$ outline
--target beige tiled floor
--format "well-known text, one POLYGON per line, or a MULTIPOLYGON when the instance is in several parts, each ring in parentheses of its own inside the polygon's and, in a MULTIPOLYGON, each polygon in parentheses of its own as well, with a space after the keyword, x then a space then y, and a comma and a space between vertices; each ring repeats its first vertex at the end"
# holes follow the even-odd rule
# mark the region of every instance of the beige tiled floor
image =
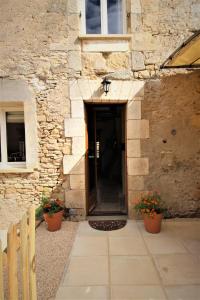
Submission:
POLYGON ((132 236, 126 237, 128 236, 123 237, 117 236, 119 237, 114 236, 116 237, 109 237, 109 251, 110 255, 147 255, 147 250, 144 242, 142 238, 143 237, 134 236, 130 237, 132 236))
POLYGON ((186 220, 170 220, 164 221, 161 233, 156 235, 145 232, 143 225, 141 221, 128 221, 127 225, 122 229, 116 231, 106 232, 98 231, 91 228, 86 221, 79 224, 79 227, 69 261, 66 264, 66 271, 58 291, 56 300, 101 300, 191 300, 200 300, 200 220, 186 220))

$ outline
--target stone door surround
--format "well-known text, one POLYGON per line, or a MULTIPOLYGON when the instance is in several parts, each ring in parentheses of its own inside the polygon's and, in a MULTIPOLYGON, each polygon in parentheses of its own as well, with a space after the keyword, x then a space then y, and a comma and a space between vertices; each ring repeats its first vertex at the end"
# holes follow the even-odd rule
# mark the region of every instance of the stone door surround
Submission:
POLYGON ((67 207, 77 208, 81 210, 81 214, 86 215, 86 199, 85 176, 86 127, 84 107, 84 103, 104 103, 112 104, 127 103, 126 128, 126 145, 127 151, 126 155, 127 167, 126 165, 127 174, 128 207, 131 207, 131 201, 135 193, 144 189, 143 176, 147 175, 149 171, 149 165, 148 158, 141 157, 141 139, 149 138, 149 121, 141 118, 141 102, 144 98, 144 81, 120 80, 112 80, 109 93, 106 96, 102 89, 101 80, 73 79, 75 80, 69 81, 69 95, 71 103, 71 117, 65 119, 65 137, 70 137, 72 140, 72 155, 65 155, 63 159, 63 166, 64 174, 69 175, 70 186, 68 190, 65 191, 65 199, 67 207))

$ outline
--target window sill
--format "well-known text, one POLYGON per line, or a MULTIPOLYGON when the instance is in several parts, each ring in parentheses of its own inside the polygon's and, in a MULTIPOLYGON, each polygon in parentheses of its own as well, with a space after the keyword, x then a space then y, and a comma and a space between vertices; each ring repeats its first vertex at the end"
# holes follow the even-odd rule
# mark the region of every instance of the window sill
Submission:
POLYGON ((79 38, 81 41, 82 47, 82 51, 85 52, 125 52, 130 50, 130 46, 131 36, 130 34, 114 34, 109 35, 93 34, 87 34, 85 35, 80 35, 79 38))
POLYGON ((95 40, 93 39, 98 40, 131 40, 132 35, 130 34, 109 34, 105 35, 99 34, 85 34, 83 35, 79 35, 79 39, 82 40, 95 40))
POLYGON ((5 174, 12 173, 30 173, 34 172, 34 169, 30 168, 24 168, 26 167, 22 168, 10 167, 7 168, 3 167, 5 168, 0 168, 0 173, 7 173, 5 174))

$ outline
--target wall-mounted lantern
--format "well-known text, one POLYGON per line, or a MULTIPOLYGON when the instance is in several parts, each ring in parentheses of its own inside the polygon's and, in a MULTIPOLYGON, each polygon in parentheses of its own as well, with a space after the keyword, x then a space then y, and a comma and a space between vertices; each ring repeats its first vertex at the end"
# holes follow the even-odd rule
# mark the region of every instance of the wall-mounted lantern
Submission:
POLYGON ((105 77, 101 83, 103 86, 104 91, 106 95, 107 95, 107 94, 109 91, 110 86, 111 82, 112 81, 110 81, 105 77))

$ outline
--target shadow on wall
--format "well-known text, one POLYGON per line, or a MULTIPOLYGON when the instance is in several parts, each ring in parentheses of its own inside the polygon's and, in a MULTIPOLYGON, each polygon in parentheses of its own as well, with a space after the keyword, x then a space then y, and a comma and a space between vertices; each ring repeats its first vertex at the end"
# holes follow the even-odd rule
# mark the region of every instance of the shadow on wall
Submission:
POLYGON ((200 170, 200 70, 182 74, 173 75, 150 81, 146 83, 144 100, 142 104, 142 118, 150 120, 150 140, 142 140, 142 156, 149 158, 150 169, 149 175, 145 177, 145 186, 146 190, 158 189, 170 210, 172 216, 200 216, 200 184, 199 180, 200 170))
POLYGON ((74 161, 74 165, 71 168, 68 175, 64 175, 63 172, 63 167, 61 164, 61 170, 62 182, 54 188, 51 194, 51 197, 55 198, 59 197, 58 198, 64 201, 67 208, 71 208, 76 209, 75 214, 80 217, 85 216, 85 202, 86 204, 85 195, 85 154, 81 156, 79 156, 73 157, 74 161))

